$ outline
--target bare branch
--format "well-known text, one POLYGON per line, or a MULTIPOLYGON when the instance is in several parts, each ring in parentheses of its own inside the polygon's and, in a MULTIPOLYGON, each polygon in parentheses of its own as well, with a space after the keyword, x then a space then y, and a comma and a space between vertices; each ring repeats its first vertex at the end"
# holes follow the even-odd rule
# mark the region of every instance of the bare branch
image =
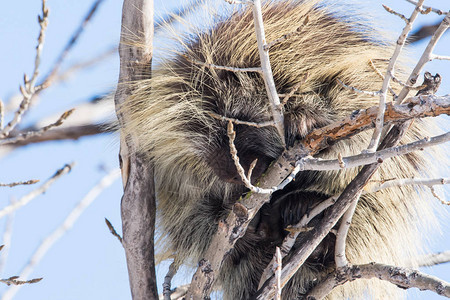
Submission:
MULTIPOLYGON (((239 161, 239 158, 237 154, 237 150, 234 144, 236 134, 234 130, 232 120, 228 121, 227 134, 229 138, 229 142, 230 152, 231 155, 237 170, 245 186, 251 190, 252 192, 264 194, 271 194, 278 189, 275 187, 268 189, 266 189, 254 186, 251 182, 251 178, 246 177, 245 171, 239 161)), ((251 172, 249 169, 249 175, 251 172)))
MULTIPOLYGON (((287 256, 290 252, 299 234, 310 230, 307 226, 310 221, 329 207, 335 203, 339 196, 333 196, 321 202, 312 209, 309 213, 304 215, 302 218, 296 225, 290 226, 286 229, 289 233, 284 239, 280 249, 281 254, 283 258, 287 256)), ((263 272, 257 289, 260 289, 263 285, 273 274, 272 266, 274 265, 276 258, 275 255, 271 261, 263 272)))
POLYGON ((264 51, 267 51, 272 47, 277 44, 281 43, 286 40, 301 33, 302 27, 307 25, 309 21, 309 16, 306 16, 304 20, 303 19, 303 24, 297 28, 295 32, 293 32, 285 34, 279 38, 271 42, 270 42, 263 47, 264 51))
MULTIPOLYGON (((297 271, 325 237, 329 233, 352 203, 358 200, 362 192, 364 187, 379 167, 380 163, 376 163, 364 166, 358 174, 343 191, 336 201, 336 203, 329 208, 324 218, 320 219, 316 225, 314 230, 307 233, 307 238, 309 242, 304 244, 296 250, 286 263, 281 275, 282 286, 284 286, 297 271)), ((396 146, 408 129, 410 121, 399 125, 394 126, 385 137, 379 147, 379 149, 383 149, 396 146)), ((255 298, 261 300, 273 297, 274 293, 274 277, 269 280, 267 280, 263 287, 257 292, 255 298)))
POLYGON ((111 223, 107 218, 105 218, 105 222, 112 235, 114 236, 118 239, 121 244, 123 244, 123 240, 121 236, 117 233, 114 227, 111 223))
POLYGON ((406 23, 410 22, 409 21, 409 19, 404 16, 405 15, 399 13, 395 11, 389 7, 383 4, 382 5, 386 11, 401 18, 406 23))
POLYGON ((394 187, 398 187, 408 185, 415 185, 431 187, 438 185, 450 184, 450 178, 438 178, 432 179, 410 178, 402 179, 390 180, 383 182, 371 182, 366 186, 363 194, 376 192, 380 190, 394 187))
POLYGON ((359 201, 359 196, 351 205, 342 217, 340 225, 336 235, 335 256, 336 269, 340 270, 339 269, 347 267, 349 263, 348 262, 346 256, 346 242, 348 233, 354 213, 355 213, 356 207, 359 201))
POLYGON ((36 48, 36 52, 34 68, 33 74, 30 80, 25 74, 24 79, 24 87, 20 86, 20 90, 23 97, 19 108, 15 113, 13 118, 0 132, 0 139, 7 137, 13 128, 20 122, 23 115, 28 109, 30 104, 31 99, 35 92, 35 86, 39 71, 40 62, 44 43, 45 36, 45 32, 48 24, 48 16, 49 12, 46 4, 46 0, 42 0, 42 17, 38 16, 38 19, 40 27, 40 31, 38 39, 38 44, 36 48))
POLYGON ((0 183, 0 187, 12 187, 20 185, 31 185, 36 183, 40 181, 38 180, 33 179, 31 180, 17 182, 7 183, 0 183))
POLYGON ((23 141, 31 138, 40 136, 46 132, 51 129, 59 126, 62 125, 65 120, 71 115, 74 110, 75 109, 71 109, 71 110, 65 112, 61 115, 57 121, 44 127, 39 130, 35 131, 31 131, 19 134, 17 136, 6 139, 0 140, 0 145, 15 143, 19 141, 23 141))
MULTIPOLYGON (((374 132, 367 149, 368 152, 374 152, 377 148, 380 142, 383 131, 384 123, 384 115, 386 107, 386 95, 390 80, 391 76, 394 72, 395 65, 400 54, 406 41, 408 35, 412 28, 412 26, 420 11, 424 0, 419 0, 416 6, 409 19, 404 20, 406 21, 406 25, 403 30, 398 39, 396 45, 394 52, 391 57, 388 64, 387 70, 385 75, 380 93, 380 97, 378 113, 375 122, 375 128, 374 132)), ((387 6, 383 5, 384 8, 390 12, 387 6)))
MULTIPOLYGON (((116 169, 115 169, 102 178, 78 203, 61 224, 49 235, 41 242, 27 264, 20 273, 20 278, 28 278, 38 264, 48 251, 66 232, 72 228, 77 220, 91 203, 109 186, 120 176, 120 172, 116 169)), ((19 289, 19 286, 13 286, 6 291, 3 295, 2 300, 8 300, 12 299, 19 289)))
MULTIPOLYGON (((354 112, 344 120, 335 122, 331 124, 313 131, 304 138, 303 144, 314 153, 320 149, 324 149, 341 139, 352 136, 362 131, 373 127, 373 120, 378 111, 378 107, 372 107, 365 110, 359 110, 354 112)), ((408 99, 407 103, 395 106, 390 103, 387 105, 384 118, 385 124, 399 123, 419 117, 434 116, 441 114, 450 114, 450 94, 442 97, 431 95, 427 96, 420 96, 408 99)))
POLYGON ((186 55, 183 55, 187 60, 192 62, 193 63, 209 68, 221 70, 224 70, 232 72, 256 72, 261 73, 262 69, 259 67, 248 68, 244 68, 228 66, 222 66, 204 62, 191 58, 186 55))
POLYGON ((24 196, 14 203, 5 207, 0 210, 0 218, 1 218, 28 204, 29 202, 39 195, 43 193, 57 180, 64 175, 70 172, 74 164, 66 164, 63 168, 62 168, 57 171, 54 175, 38 188, 34 190, 28 194, 24 196))
POLYGON ((400 80, 395 77, 395 75, 390 72, 390 75, 393 81, 403 87, 405 87, 411 90, 419 90, 425 87, 423 86, 425 85, 415 86, 408 85, 404 83, 400 80))
POLYGON ((252 5, 254 22, 259 53, 264 82, 269 99, 271 111, 273 118, 274 122, 283 145, 285 144, 284 133, 284 117, 280 107, 280 102, 274 81, 271 67, 269 57, 268 51, 263 48, 266 44, 264 28, 262 16, 261 0, 254 0, 252 5))
POLYGON ((210 112, 209 111, 209 115, 214 118, 223 121, 230 121, 234 123, 235 124, 245 125, 254 127, 259 128, 273 126, 275 126, 275 123, 272 121, 268 121, 259 123, 244 121, 239 120, 234 118, 230 118, 223 116, 210 112))
POLYGON ((37 278, 25 281, 16 279, 20 277, 16 276, 12 276, 12 277, 5 279, 0 279, 0 282, 2 282, 8 285, 8 286, 12 285, 17 286, 25 284, 31 284, 39 282, 44 278, 37 278))
POLYGON ((444 205, 450 205, 450 201, 446 201, 440 198, 440 197, 435 191, 434 187, 433 186, 429 187, 429 188, 433 196, 437 199, 444 205))
POLYGON ((281 278, 282 262, 282 258, 281 254, 280 249, 279 247, 276 247, 275 258, 276 258, 276 262, 274 266, 274 271, 276 278, 276 294, 275 299, 277 300, 281 300, 281 294, 282 290, 281 283, 281 278))
MULTIPOLYGON (((435 47, 437 43, 447 29, 450 25, 450 14, 447 14, 445 18, 442 21, 437 29, 434 33, 422 55, 415 67, 411 73, 406 83, 407 86, 414 85, 417 81, 417 79, 423 67, 426 63, 430 61, 430 58, 435 47)), ((403 87, 397 99, 396 104, 401 103, 405 99, 409 92, 409 88, 403 87)))
POLYGON ((421 267, 432 266, 444 263, 446 263, 450 262, 450 250, 448 251, 425 255, 422 257, 418 259, 419 264, 421 267))
MULTIPOLYGON (((438 14, 439 15, 447 15, 448 13, 448 12, 437 9, 431 7, 425 6, 422 7, 426 10, 430 10, 438 14)), ((408 2, 412 4, 417 5, 417 2, 412 0, 405 0, 408 2)))
POLYGON ((104 0, 96 0, 78 27, 75 31, 67 44, 59 56, 53 67, 49 73, 40 85, 40 88, 43 89, 48 88, 52 84, 55 79, 62 64, 76 43, 86 27, 92 18, 95 14, 98 8, 103 1, 104 0))
MULTIPOLYGON (((201 261, 193 282, 197 285, 198 275, 206 277, 207 289, 211 288, 211 285, 227 251, 232 248, 237 239, 244 234, 249 222, 263 204, 269 201, 269 194, 263 194, 249 193, 244 199, 235 205, 227 218, 219 221, 218 230, 213 237, 209 247, 201 261), (202 270, 208 270, 207 274, 202 270)), ((282 188, 280 182, 284 178, 288 180, 296 170, 292 171, 291 163, 297 158, 305 157, 326 148, 332 143, 352 135, 356 132, 360 132, 359 125, 366 129, 373 127, 372 119, 368 119, 367 123, 362 123, 350 125, 354 121, 363 121, 366 114, 370 115, 370 109, 356 112, 345 121, 349 123, 340 121, 314 131, 298 144, 283 153, 260 180, 260 186, 276 186, 282 188)), ((430 101, 430 103, 443 101, 444 110, 449 109, 449 105, 445 104, 450 98, 431 96, 420 97, 421 101, 415 101, 413 97, 411 104, 404 104, 393 109, 388 109, 387 114, 390 120, 407 116, 408 120, 416 111, 423 111, 423 107, 419 103, 430 101), (406 114, 400 113, 403 109, 406 114)), ((364 172, 356 180, 347 193, 342 196, 347 198, 356 196, 355 186, 359 186, 362 178, 367 181, 376 169, 375 165, 363 167, 364 172)), ((316 248, 308 244, 308 249, 303 249, 302 256, 316 248)), ((388 135, 390 139, 388 145, 395 145, 394 133, 388 135)), ((345 207, 349 202, 341 200, 340 208, 345 207)), ((329 230, 324 233, 318 234, 318 239, 327 234, 329 230)), ((341 215, 335 211, 336 222, 341 215)), ((405 127, 401 126, 398 132, 404 132, 405 127)), ((285 274, 282 281, 289 276, 285 274)), ((432 114, 441 109, 433 110, 432 114)), ((276 283, 272 282, 271 287, 276 283)))
MULTIPOLYGON (((384 81, 385 77, 378 69, 374 64, 372 60, 369 60, 369 65, 382 80, 384 81)), ((388 88, 390 92, 394 98, 394 100, 397 96, 394 90, 389 86, 388 87, 388 88)))
POLYGON ((387 265, 374 263, 362 265, 357 265, 347 268, 344 272, 330 274, 325 280, 314 288, 306 297, 306 299, 321 299, 327 295, 335 287, 343 284, 347 282, 363 278, 364 279, 378 278, 378 279, 387 281, 405 289, 412 288, 417 288, 421 290, 427 290, 432 291, 442 296, 450 297, 450 284, 436 277, 419 272, 415 270, 387 265))
POLYGON ((380 91, 372 92, 374 91, 367 91, 361 90, 351 86, 347 85, 340 80, 341 79, 336 79, 343 87, 351 90, 355 92, 356 93, 364 94, 372 96, 376 96, 380 95, 380 91))
POLYGON ((450 60, 450 56, 446 56, 436 55, 432 54, 430 57, 430 60, 450 60))

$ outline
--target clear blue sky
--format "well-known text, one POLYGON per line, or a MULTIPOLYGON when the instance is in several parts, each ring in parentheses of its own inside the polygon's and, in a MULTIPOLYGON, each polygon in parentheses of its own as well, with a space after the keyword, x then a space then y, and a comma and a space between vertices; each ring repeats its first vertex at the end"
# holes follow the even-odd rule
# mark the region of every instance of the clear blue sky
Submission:
MULTIPOLYGON (((117 157, 118 143, 116 134, 81 139, 77 141, 45 143, 17 150, 0 160, 0 182, 9 182, 34 178, 45 180, 66 163, 75 161, 76 165, 72 172, 58 181, 44 195, 37 198, 16 213, 10 252, 4 271, 0 276, 4 278, 18 274, 42 239, 57 227, 74 206, 106 173, 102 168, 110 169, 118 167, 117 157)), ((120 210, 121 184, 118 180, 113 186, 104 191, 79 219, 74 228, 56 243, 36 268, 31 277, 45 277, 40 283, 23 287, 14 299, 20 300, 130 299, 125 258, 121 246, 105 227, 104 218, 108 218, 120 233, 120 210)), ((0 22, 0 98, 5 101, 12 95, 16 94, 24 73, 30 74, 34 61, 36 40, 39 29, 35 16, 41 13, 41 2, 37 0, 3 1, 0 22)), ((118 71, 118 56, 116 55, 94 68, 87 69, 66 82, 53 87, 41 94, 39 105, 30 111, 25 120, 25 124, 34 122, 42 117, 73 107, 95 95, 111 90, 117 81, 118 71)), ((65 1, 48 0, 50 16, 42 62, 41 75, 45 75, 91 5, 93 0, 65 1)), ((89 24, 80 40, 66 61, 65 67, 84 58, 91 58, 117 43, 120 31, 121 0, 105 0, 93 21, 89 24)), ((391 15, 383 12, 380 1, 364 1, 388 30, 399 33, 403 24, 391 15)), ((443 77, 443 83, 438 94, 450 94, 450 62, 441 61, 429 64, 426 69, 433 73, 439 72, 443 77)), ((443 235, 437 237, 438 242, 431 246, 432 251, 442 251, 450 249, 450 230, 447 219, 442 219, 443 235)), ((34 187, 18 187, 13 189, 5 188, 0 189, 0 205, 5 206, 11 197, 19 198, 34 187)), ((162 15, 181 2, 177 1, 155 1, 156 15, 162 15)), ((400 0, 385 0, 384 3, 408 15, 413 7, 400 0)), ((450 281, 450 266, 448 264, 426 271, 450 281)), ((446 35, 434 52, 443 55, 450 55, 450 35, 446 35)), ((425 3, 448 10, 449 1, 436 0, 425 3)), ((437 17, 433 14, 421 18, 417 24, 432 23, 437 17)), ((415 58, 425 46, 424 41, 410 51, 415 58)), ((417 293, 416 298, 441 299, 431 293, 417 293)), ((174 282, 189 281, 190 275, 181 275, 174 282)), ((440 120, 448 130, 450 126, 447 118, 440 120)), ((164 276, 165 268, 159 268, 159 279, 164 276)), ((0 239, 4 226, 4 218, 0 223, 0 239)), ((0 285, 0 295, 8 288, 0 285)), ((449 201, 449 188, 445 195, 449 201)))

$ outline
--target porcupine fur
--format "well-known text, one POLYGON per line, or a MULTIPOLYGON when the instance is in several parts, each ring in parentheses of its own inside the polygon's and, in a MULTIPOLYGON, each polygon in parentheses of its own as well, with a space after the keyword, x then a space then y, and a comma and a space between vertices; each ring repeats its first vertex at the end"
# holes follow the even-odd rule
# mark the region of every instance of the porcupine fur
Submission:
MULTIPOLYGON (((271 116, 263 79, 256 72, 231 72, 205 66, 195 61, 242 68, 260 66, 251 8, 237 10, 207 30, 200 30, 188 36, 178 37, 180 47, 152 69, 151 79, 139 81, 125 107, 132 119, 123 129, 138 135, 139 149, 154 163, 159 227, 163 235, 162 258, 171 257, 182 263, 195 264, 201 258, 217 228, 218 220, 226 216, 231 206, 247 190, 242 183, 230 155, 225 122, 212 117, 210 113, 251 122, 270 121, 271 116)), ((350 18, 335 15, 317 1, 266 2, 262 10, 267 42, 298 29, 299 33, 270 48, 270 60, 278 93, 286 94, 307 75, 306 80, 284 106, 286 144, 290 147, 312 130, 348 116, 355 110, 377 105, 379 98, 353 92, 341 86, 336 79, 362 90, 377 91, 381 86, 381 79, 368 64, 371 59, 380 70, 385 70, 392 50, 372 28, 350 18)), ((337 171, 301 172, 286 189, 276 192, 251 223, 244 237, 238 241, 220 272, 220 280, 215 287, 223 289, 225 299, 248 299, 255 293, 261 274, 286 234, 285 227, 295 223, 316 204, 332 195, 340 193, 357 173, 358 168, 337 171)), ((405 266, 420 252, 422 242, 420 224, 433 217, 431 205, 416 188, 403 187, 388 189, 362 196, 353 219, 348 238, 347 257, 352 264, 376 262, 405 266)), ((242 165, 246 170, 254 159, 259 158, 253 174, 255 181, 284 150, 276 129, 270 127, 258 128, 235 124, 236 134, 235 142, 242 165)), ((334 234, 329 234, 283 290, 283 299, 299 299, 334 266, 334 234)), ((374 279, 354 281, 334 290, 329 299, 359 298, 390 299, 402 298, 403 293, 397 287, 374 279)), ((385 161, 373 179, 409 178, 418 175, 426 161, 424 157, 413 154, 385 161)), ((317 157, 333 159, 340 153, 344 156, 358 154, 368 145, 372 132, 366 131, 320 152, 317 157)), ((426 134, 426 122, 416 121, 402 142, 414 141, 426 134)), ((304 242, 300 234, 296 246, 304 242)), ((314 226, 319 216, 308 225, 314 226)))

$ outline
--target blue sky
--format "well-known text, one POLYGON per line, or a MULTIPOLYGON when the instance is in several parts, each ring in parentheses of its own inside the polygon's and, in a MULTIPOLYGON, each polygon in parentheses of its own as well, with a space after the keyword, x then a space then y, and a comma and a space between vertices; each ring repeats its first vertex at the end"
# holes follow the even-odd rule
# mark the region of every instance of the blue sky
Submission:
MULTIPOLYGON (((65 164, 74 161, 76 165, 71 173, 60 179, 46 193, 19 210, 15 215, 10 253, 1 277, 5 278, 19 273, 42 239, 55 229, 76 204, 105 174, 105 170, 117 168, 118 138, 114 133, 109 135, 84 138, 78 141, 52 142, 21 148, 0 159, 0 182, 9 182, 34 178, 45 180, 65 164)), ((109 219, 120 233, 120 212, 121 184, 118 180, 114 185, 105 190, 80 218, 72 229, 54 245, 36 268, 31 277, 44 277, 43 281, 37 284, 22 287, 14 299, 20 300, 33 299, 39 300, 76 299, 130 299, 124 252, 115 238, 109 233, 104 221, 105 217, 109 219)), ((39 31, 36 16, 41 13, 41 1, 17 0, 2 2, 2 16, 0 20, 0 97, 4 102, 17 92, 24 73, 30 74, 34 61, 36 39, 39 31)), ((115 55, 93 68, 86 69, 67 81, 52 87, 41 94, 39 105, 33 108, 24 120, 24 124, 31 124, 43 117, 71 108, 95 95, 107 92, 113 88, 117 81, 119 61, 115 55)), ((120 31, 121 0, 105 0, 94 19, 88 26, 63 66, 68 66, 83 59, 90 58, 117 44, 120 31)), ((50 15, 42 61, 41 75, 46 75, 71 35, 92 4, 92 0, 64 1, 48 0, 50 15)), ((397 18, 384 12, 379 1, 367 1, 364 5, 390 31, 399 33, 403 25, 397 18)), ((450 62, 440 61, 430 63, 425 69, 433 73, 439 72, 444 79, 439 94, 450 94, 450 62)), ((437 237, 438 242, 430 247, 434 251, 450 250, 450 230, 447 219, 442 217, 443 235, 437 237)), ((18 198, 30 191, 33 187, 10 188, 0 189, 0 205, 6 205, 12 196, 18 198)), ((163 15, 181 2, 178 1, 161 1, 155 1, 156 15, 163 15)), ((408 15, 412 8, 406 1, 388 0, 382 2, 408 15)), ((438 45, 435 54, 450 55, 450 35, 446 35, 438 45)), ((450 282, 450 269, 448 264, 427 271, 450 282)), ((419 293, 411 292, 409 297, 441 299, 431 293, 419 293)), ((443 9, 449 9, 447 1, 436 0, 425 3, 443 9)), ((432 23, 438 17, 433 14, 420 18, 416 26, 425 23, 432 23)), ((427 43, 423 42, 411 48, 412 57, 417 57, 427 43)), ((191 278, 186 272, 177 276, 175 284, 191 278)), ((441 118, 441 123, 449 130, 449 118, 441 118)), ((165 268, 159 266, 160 278, 164 276, 165 268)), ((4 226, 4 218, 0 223, 0 239, 4 226)), ((8 288, 0 284, 0 295, 8 288)), ((158 51, 158 39, 155 40, 156 54, 161 55, 158 51)), ((445 189, 448 201, 450 189, 445 189)))

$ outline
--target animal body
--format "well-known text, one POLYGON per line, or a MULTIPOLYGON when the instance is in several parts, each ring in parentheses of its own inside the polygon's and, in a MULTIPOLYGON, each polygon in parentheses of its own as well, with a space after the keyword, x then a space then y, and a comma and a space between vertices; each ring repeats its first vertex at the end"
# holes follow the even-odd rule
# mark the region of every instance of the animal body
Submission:
MULTIPOLYGON (((159 224, 162 235, 162 257, 173 257, 177 262, 196 264, 206 250, 221 218, 226 217, 231 207, 247 190, 241 181, 230 154, 225 122, 212 117, 211 113, 244 121, 261 122, 270 120, 271 116, 264 83, 259 73, 226 71, 200 63, 246 68, 260 65, 251 9, 239 9, 210 28, 179 38, 179 47, 152 70, 152 78, 137 82, 133 94, 124 108, 130 112, 131 120, 123 129, 137 135, 141 152, 145 153, 154 166, 159 224)), ((340 85, 336 79, 361 90, 375 91, 380 89, 382 80, 369 65, 370 60, 381 70, 385 70, 392 48, 366 24, 350 17, 336 15, 316 1, 267 2, 262 9, 267 41, 272 41, 287 33, 296 32, 289 38, 271 47, 269 52, 277 93, 288 94, 299 82, 303 82, 283 108, 286 145, 290 148, 312 130, 348 116, 355 110, 376 105, 379 98, 353 92, 340 85)), ((302 172, 284 190, 274 193, 251 223, 245 235, 238 241, 223 266, 216 287, 223 290, 223 299, 249 299, 256 292, 262 272, 287 233, 284 228, 296 223, 313 207, 326 198, 340 193, 358 172, 355 168, 337 171, 318 172, 312 171, 302 172)), ((432 214, 431 204, 421 197, 420 192, 410 187, 400 187, 364 195, 359 202, 348 237, 347 255, 351 263, 365 263, 373 261, 404 266, 413 264, 411 258, 417 255, 421 245, 420 222, 427 222, 432 214)), ((275 128, 235 125, 236 135, 235 143, 241 163, 247 171, 253 159, 259 159, 251 177, 256 180, 283 151, 283 145, 275 128)), ((335 236, 330 233, 283 290, 283 299, 299 299, 329 272, 333 270, 335 236)), ((336 289, 328 298, 362 297, 397 299, 402 294, 395 286, 376 280, 359 280, 336 289)), ((379 180, 413 177, 421 172, 425 159, 417 155, 409 155, 386 161, 373 178, 379 180)), ((336 158, 339 153, 346 156, 360 153, 368 144, 372 132, 363 132, 347 140, 341 141, 317 154, 321 158, 336 158)), ((408 142, 421 137, 427 126, 417 120, 402 142, 408 142)), ((307 242, 301 233, 295 247, 307 242)), ((318 215, 308 226, 313 226, 322 215, 318 215)))

